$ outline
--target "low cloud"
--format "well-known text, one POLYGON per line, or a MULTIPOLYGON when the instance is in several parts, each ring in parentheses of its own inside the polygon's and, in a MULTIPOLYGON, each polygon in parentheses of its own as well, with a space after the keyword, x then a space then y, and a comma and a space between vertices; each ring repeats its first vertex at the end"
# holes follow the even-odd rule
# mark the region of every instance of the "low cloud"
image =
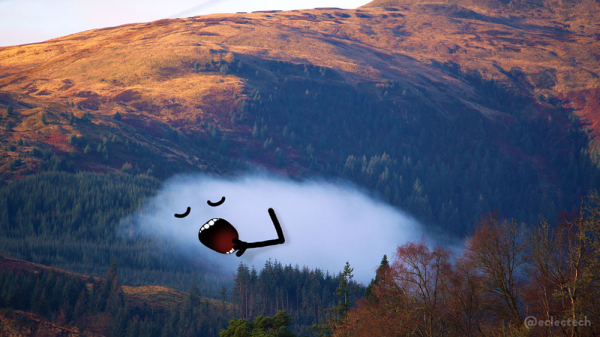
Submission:
POLYGON ((342 270, 347 260, 353 266, 356 281, 369 283, 384 254, 392 257, 397 247, 409 241, 419 241, 424 239, 424 234, 420 225, 412 218, 398 209, 377 200, 350 184, 320 180, 299 182, 282 178, 259 175, 247 175, 230 179, 188 175, 175 177, 166 182, 158 194, 140 211, 122 224, 124 229, 133 226, 137 235, 162 238, 174 241, 184 254, 221 266, 224 270, 233 271, 241 261, 260 270, 268 259, 277 260, 282 263, 321 269, 335 274, 342 270), (268 213, 269 207, 274 209, 281 224, 286 240, 285 244, 262 248, 250 249, 241 257, 219 254, 202 245, 198 240, 197 234, 200 227, 210 218, 223 218, 236 227, 241 239, 248 242, 276 239, 277 235, 268 213), (227 197, 225 203, 217 207, 207 206, 207 199, 217 203, 223 196, 227 197), (187 207, 192 208, 187 218, 179 219, 174 217, 174 213, 184 213, 187 207))

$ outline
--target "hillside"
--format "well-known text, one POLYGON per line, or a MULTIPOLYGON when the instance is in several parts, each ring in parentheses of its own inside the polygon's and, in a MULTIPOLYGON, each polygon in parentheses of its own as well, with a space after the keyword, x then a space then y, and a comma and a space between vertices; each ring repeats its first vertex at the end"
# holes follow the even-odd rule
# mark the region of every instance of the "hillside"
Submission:
POLYGON ((237 172, 249 166, 265 167, 294 177, 341 176, 378 193, 383 199, 416 215, 420 220, 463 234, 481 213, 494 210, 528 221, 542 214, 553 219, 560 210, 575 210, 579 197, 598 187, 597 148, 593 140, 600 135, 597 109, 600 105, 600 26, 595 23, 598 4, 584 1, 563 11, 551 3, 527 6, 405 1, 376 1, 358 10, 322 9, 213 15, 129 25, 88 31, 36 44, 0 48, 0 105, 11 111, 2 112, 2 172, 7 181, 45 170, 142 173, 164 178, 178 172, 203 171, 218 174, 237 172), (587 15, 569 15, 584 8, 587 15))
MULTIPOLYGON (((3 336, 52 335, 78 336, 82 334, 94 336, 101 336, 119 334, 137 334, 156 333, 173 327, 165 327, 165 321, 180 314, 179 310, 193 310, 196 315, 192 322, 197 325, 190 331, 213 334, 222 327, 232 308, 230 304, 210 299, 202 298, 191 292, 187 294, 166 287, 154 286, 143 286, 139 287, 121 286, 112 267, 107 274, 107 279, 82 275, 55 268, 18 259, 0 254, 0 284, 3 288, 0 292, 0 332, 3 336), (194 303, 194 309, 190 309, 190 303, 194 303)), ((181 322, 182 329, 189 328, 188 322, 181 322)))

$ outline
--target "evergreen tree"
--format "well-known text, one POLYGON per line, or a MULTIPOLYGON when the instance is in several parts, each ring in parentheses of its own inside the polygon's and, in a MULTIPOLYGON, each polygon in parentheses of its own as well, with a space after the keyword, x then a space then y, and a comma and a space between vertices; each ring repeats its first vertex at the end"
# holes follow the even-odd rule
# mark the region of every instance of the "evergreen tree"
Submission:
POLYGON ((356 284, 353 280, 353 268, 351 268, 349 262, 346 262, 344 269, 339 276, 339 284, 335 292, 335 296, 338 300, 338 304, 328 309, 323 309, 327 314, 327 316, 324 323, 318 324, 314 324, 311 330, 319 336, 326 336, 335 331, 339 326, 343 325, 349 310, 352 297, 359 290, 356 284))
POLYGON ((258 316, 252 321, 245 319, 239 319, 235 318, 229 321, 228 329, 221 330, 219 337, 255 336, 293 337, 297 335, 290 332, 288 329, 292 322, 292 317, 282 310, 271 317, 258 316))
POLYGON ((223 74, 227 74, 229 72, 229 68, 227 64, 228 63, 224 63, 220 68, 220 72, 223 74))
POLYGON ((375 279, 372 279, 369 285, 365 291, 365 297, 370 300, 375 300, 376 298, 374 294, 374 291, 377 286, 385 280, 386 274, 390 268, 388 260, 386 255, 384 255, 380 264, 377 270, 375 279))
POLYGON ((86 111, 82 116, 81 120, 84 122, 91 122, 92 120, 92 116, 90 112, 88 111, 86 111))
POLYGON ((67 119, 68 119, 69 125, 73 125, 75 123, 75 119, 76 119, 73 113, 71 112, 69 112, 67 119))

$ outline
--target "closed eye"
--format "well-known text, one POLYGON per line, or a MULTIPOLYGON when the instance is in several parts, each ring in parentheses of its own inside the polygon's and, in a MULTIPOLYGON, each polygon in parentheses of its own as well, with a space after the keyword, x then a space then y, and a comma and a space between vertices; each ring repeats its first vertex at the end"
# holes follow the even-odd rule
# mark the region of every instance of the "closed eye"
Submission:
POLYGON ((225 202, 225 197, 223 196, 220 201, 219 201, 215 203, 214 203, 209 200, 207 200, 207 204, 210 206, 214 207, 219 206, 225 202))
POLYGON ((189 215, 189 214, 191 210, 190 206, 189 208, 188 206, 187 209, 185 213, 181 214, 174 214, 175 217, 180 218, 184 218, 189 215))

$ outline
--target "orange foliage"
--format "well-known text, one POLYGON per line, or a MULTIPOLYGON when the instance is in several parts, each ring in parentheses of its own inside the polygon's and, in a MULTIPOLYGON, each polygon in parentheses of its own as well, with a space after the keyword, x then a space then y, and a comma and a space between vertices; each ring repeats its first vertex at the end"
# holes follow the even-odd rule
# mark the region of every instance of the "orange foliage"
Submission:
POLYGON ((553 229, 544 220, 537 226, 528 227, 503 219, 494 214, 482 219, 473 236, 466 241, 461 253, 454 257, 441 247, 429 247, 424 243, 408 243, 398 248, 392 266, 380 266, 366 296, 350 311, 343 324, 335 331, 335 336, 386 336, 409 335, 432 336, 503 336, 507 335, 530 336, 578 336, 599 335, 600 328, 600 198, 593 197, 588 205, 582 205, 582 214, 571 219, 565 219, 553 229), (524 322, 532 316, 539 325, 527 327, 524 322), (582 326, 572 326, 569 320, 592 323, 582 326))

